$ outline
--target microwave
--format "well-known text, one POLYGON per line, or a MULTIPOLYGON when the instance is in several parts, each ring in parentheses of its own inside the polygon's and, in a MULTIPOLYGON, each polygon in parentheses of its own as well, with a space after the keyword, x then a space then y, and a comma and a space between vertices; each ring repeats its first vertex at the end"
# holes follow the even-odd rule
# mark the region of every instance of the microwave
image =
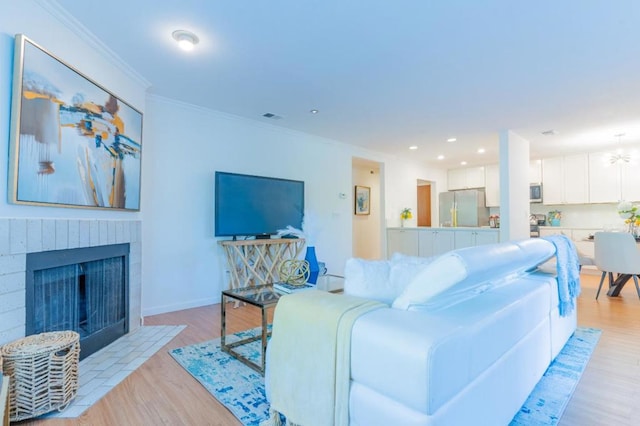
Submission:
POLYGON ((531 184, 530 185, 530 202, 533 203, 542 203, 542 184, 538 183, 533 183, 531 184))

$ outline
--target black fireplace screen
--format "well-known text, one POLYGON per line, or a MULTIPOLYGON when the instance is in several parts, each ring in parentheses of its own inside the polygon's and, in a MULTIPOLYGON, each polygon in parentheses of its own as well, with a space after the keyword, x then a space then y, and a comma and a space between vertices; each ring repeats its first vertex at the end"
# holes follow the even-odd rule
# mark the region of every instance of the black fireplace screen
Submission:
POLYGON ((27 262, 26 293, 27 298, 26 309, 26 327, 27 335, 51 331, 72 330, 80 333, 81 358, 85 357, 115 340, 128 332, 128 244, 115 245, 28 254, 27 262))

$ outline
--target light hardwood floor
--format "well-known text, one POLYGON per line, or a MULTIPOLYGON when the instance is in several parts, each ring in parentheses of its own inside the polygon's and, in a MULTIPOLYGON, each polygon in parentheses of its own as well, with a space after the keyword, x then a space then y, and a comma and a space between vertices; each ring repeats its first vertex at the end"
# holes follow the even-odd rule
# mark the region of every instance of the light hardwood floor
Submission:
MULTIPOLYGON (((220 305, 203 307, 149 317, 145 319, 145 325, 188 325, 186 329, 114 389, 77 419, 24 421, 18 424, 43 426, 56 425, 241 425, 238 421, 198 383, 171 358, 167 350, 219 337, 220 333, 220 305)), ((582 293, 578 301, 578 325, 603 329, 602 337, 560 422, 560 426, 619 425, 640 425, 640 317, 640 302, 632 282, 628 283, 619 298, 609 298, 604 294, 595 302, 595 295, 599 276, 582 274, 582 293)), ((258 311, 250 306, 229 310, 228 324, 232 331, 253 327, 259 323, 258 311)))

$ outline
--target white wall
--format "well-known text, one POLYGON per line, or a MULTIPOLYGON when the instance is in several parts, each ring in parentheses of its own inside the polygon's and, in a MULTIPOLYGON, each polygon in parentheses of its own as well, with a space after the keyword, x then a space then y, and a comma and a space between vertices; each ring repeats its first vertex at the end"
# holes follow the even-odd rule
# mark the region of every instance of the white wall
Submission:
POLYGON ((418 179, 431 182, 432 188, 432 226, 436 227, 440 223, 439 219, 438 204, 438 193, 447 191, 447 173, 445 169, 428 169, 419 165, 403 162, 394 162, 386 165, 385 172, 385 184, 388 189, 385 191, 386 207, 385 219, 387 227, 399 227, 401 223, 400 215, 402 210, 407 207, 412 209, 413 215, 413 219, 408 220, 404 225, 410 227, 417 226, 417 183, 418 179))
POLYGON ((157 97, 149 97, 146 105, 145 136, 148 145, 152 144, 143 173, 146 185, 142 207, 144 214, 143 239, 143 314, 152 314, 219 302, 220 292, 227 284, 225 259, 214 235, 213 222, 213 177, 216 170, 280 177, 305 181, 305 209, 319 219, 321 232, 315 245, 318 259, 326 263, 330 273, 342 274, 346 259, 352 256, 353 187, 352 182, 352 156, 390 164, 392 170, 402 170, 411 190, 393 188, 386 193, 413 193, 411 200, 415 203, 416 179, 427 173, 423 167, 408 165, 393 158, 334 141, 157 97), (340 199, 340 193, 348 194, 345 199, 340 199))
POLYGON ((382 163, 389 173, 382 184, 380 198, 391 198, 391 204, 386 204, 381 229, 393 218, 396 222, 401 208, 408 205, 415 209, 416 179, 438 180, 430 174, 444 176, 446 172, 431 171, 390 156, 333 141, 160 98, 146 96, 147 82, 100 45, 93 36, 52 3, 42 0, 22 0, 0 3, 0 175, 7 177, 14 34, 22 33, 144 113, 143 130, 141 212, 131 212, 15 205, 7 203, 7 184, 0 185, 0 217, 17 218, 70 218, 142 220, 142 313, 147 315, 218 302, 221 289, 227 286, 224 259, 213 233, 213 175, 215 170, 222 170, 305 180, 306 208, 321 218, 321 231, 315 248, 319 259, 326 262, 330 272, 341 273, 352 250, 352 157, 359 157, 382 163), (339 198, 340 193, 348 194, 346 199, 339 198))
POLYGON ((530 234, 529 219, 530 212, 529 203, 529 142, 512 131, 505 130, 500 132, 500 204, 502 213, 500 227, 500 241, 529 238, 530 234))

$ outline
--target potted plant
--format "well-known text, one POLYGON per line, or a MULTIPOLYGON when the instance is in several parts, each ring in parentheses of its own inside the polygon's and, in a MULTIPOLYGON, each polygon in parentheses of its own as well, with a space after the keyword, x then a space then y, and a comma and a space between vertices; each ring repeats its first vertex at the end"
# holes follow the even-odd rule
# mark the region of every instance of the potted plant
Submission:
POLYGON ((405 220, 413 218, 412 217, 412 213, 410 208, 404 208, 401 213, 401 227, 404 227, 404 224, 405 220))

